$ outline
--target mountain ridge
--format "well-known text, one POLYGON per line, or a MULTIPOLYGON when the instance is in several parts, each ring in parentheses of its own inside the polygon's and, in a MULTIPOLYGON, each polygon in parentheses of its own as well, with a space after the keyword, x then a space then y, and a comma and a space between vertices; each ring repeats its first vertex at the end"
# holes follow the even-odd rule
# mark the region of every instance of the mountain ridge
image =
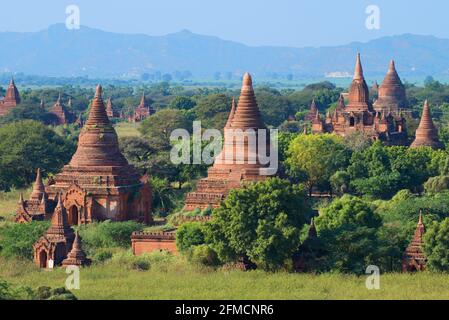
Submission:
POLYGON ((0 42, 5 49, 0 51, 0 72, 19 72, 49 76, 130 77, 152 72, 172 73, 176 71, 189 71, 198 77, 210 76, 217 72, 239 74, 248 71, 260 76, 269 76, 275 74, 293 74, 299 77, 322 77, 326 74, 335 73, 352 73, 356 52, 361 51, 364 69, 367 75, 378 76, 385 74, 390 58, 397 62, 398 72, 404 77, 435 75, 449 75, 449 60, 446 55, 449 50, 449 39, 443 39, 428 35, 416 35, 408 33, 400 35, 383 37, 365 42, 355 41, 345 45, 313 47, 263 46, 252 46, 214 36, 196 34, 186 29, 161 36, 152 36, 144 34, 125 34, 109 32, 84 26, 77 30, 67 30, 64 24, 57 24, 36 32, 0 32, 0 42))

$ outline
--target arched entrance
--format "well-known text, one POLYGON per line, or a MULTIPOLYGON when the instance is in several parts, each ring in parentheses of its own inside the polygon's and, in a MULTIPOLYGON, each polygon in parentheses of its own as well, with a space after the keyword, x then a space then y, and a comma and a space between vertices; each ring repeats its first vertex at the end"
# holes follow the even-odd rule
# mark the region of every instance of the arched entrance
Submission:
POLYGON ((71 207, 70 208, 68 214, 68 222, 70 226, 75 226, 79 225, 79 215, 78 208, 74 205, 71 207))
POLYGON ((40 268, 47 268, 47 252, 45 250, 41 250, 39 253, 39 264, 40 268))

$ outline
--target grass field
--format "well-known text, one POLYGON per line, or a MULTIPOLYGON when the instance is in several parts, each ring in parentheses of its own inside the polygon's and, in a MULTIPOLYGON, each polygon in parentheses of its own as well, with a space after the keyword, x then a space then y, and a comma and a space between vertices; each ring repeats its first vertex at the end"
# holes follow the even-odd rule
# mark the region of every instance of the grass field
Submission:
POLYGON ((119 137, 119 138, 132 137, 138 137, 140 134, 138 130, 139 123, 134 123, 122 122, 115 125, 115 129, 119 137))
MULTIPOLYGON (((449 275, 424 273, 416 274, 389 274, 380 276, 381 290, 367 290, 365 285, 366 277, 347 276, 331 274, 319 275, 292 274, 280 272, 272 274, 259 271, 248 272, 201 269, 186 262, 181 258, 174 257, 170 262, 165 261, 153 264, 148 272, 132 270, 113 262, 82 269, 80 275, 80 290, 73 291, 78 298, 91 300, 104 299, 149 299, 153 300, 174 299, 216 299, 220 300, 253 299, 257 300, 264 299, 376 299, 449 299, 449 275)), ((0 277, 16 285, 24 285, 36 288, 40 286, 64 287, 67 276, 63 270, 43 271, 33 266, 31 262, 0 260, 0 277)))
MULTIPOLYGON (((80 299, 150 299, 154 300, 169 299, 215 299, 224 300, 247 299, 412 299, 449 299, 449 275, 428 273, 410 274, 389 274, 381 275, 380 282, 381 290, 367 290, 365 284, 367 276, 358 277, 333 274, 314 275, 306 274, 294 274, 285 272, 271 273, 260 271, 248 272, 217 270, 192 265, 182 257, 170 256, 159 257, 156 255, 150 259, 150 268, 146 271, 138 271, 131 267, 129 262, 114 258, 102 264, 97 264, 81 270, 80 278, 81 288, 72 292, 80 299)), ((31 261, 4 258, 0 256, 0 278, 16 285, 23 285, 35 289, 41 286, 64 287, 68 275, 60 268, 50 271, 39 270, 31 261)), ((0 193, 0 215, 3 219, 0 226, 7 220, 11 221, 21 192, 27 198, 31 190, 21 190, 8 193, 0 193)), ((127 251, 118 248, 118 253, 127 251)))

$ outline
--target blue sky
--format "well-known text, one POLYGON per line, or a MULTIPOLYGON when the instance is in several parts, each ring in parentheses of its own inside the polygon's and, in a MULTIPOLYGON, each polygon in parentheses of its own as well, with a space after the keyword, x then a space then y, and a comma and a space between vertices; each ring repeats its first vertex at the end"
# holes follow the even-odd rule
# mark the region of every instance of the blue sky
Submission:
POLYGON ((1 7, 0 31, 35 31, 43 29, 52 24, 65 22, 65 7, 70 4, 79 5, 81 13, 81 24, 103 30, 124 33, 142 33, 152 35, 162 35, 186 29, 196 33, 211 35, 252 45, 311 46, 335 45, 344 44, 354 41, 366 41, 383 36, 409 33, 431 35, 443 38, 449 38, 449 22, 446 17, 449 10, 449 1, 445 0, 420 1, 416 0, 278 0, 116 0, 41 0, 37 1, 21 0, 2 2, 1 7), (365 10, 368 5, 377 5, 380 10, 380 30, 368 30, 365 26, 366 15, 365 10))

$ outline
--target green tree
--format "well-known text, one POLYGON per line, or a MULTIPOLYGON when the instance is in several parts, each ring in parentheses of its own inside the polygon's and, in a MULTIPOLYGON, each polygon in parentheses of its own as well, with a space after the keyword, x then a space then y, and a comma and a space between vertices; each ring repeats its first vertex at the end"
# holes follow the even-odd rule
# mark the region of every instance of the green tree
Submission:
POLYGON ((16 122, 5 125, 0 128, 0 190, 8 190, 12 188, 20 188, 30 184, 34 181, 37 168, 40 168, 45 174, 56 173, 69 161, 75 150, 75 146, 70 142, 64 139, 58 135, 52 130, 37 121, 27 120, 26 121, 16 122))
POLYGON ((185 223, 180 226, 176 233, 176 243, 178 250, 182 253, 186 253, 195 246, 201 245, 205 243, 204 226, 202 223, 196 222, 192 222, 188 223, 185 223))
POLYGON ((196 116, 196 118, 202 122, 202 127, 205 129, 212 128, 222 130, 229 116, 231 109, 231 104, 232 102, 230 97, 226 95, 222 94, 211 94, 204 97, 201 97, 198 102, 196 107, 192 109, 196 116))
POLYGON ((149 117, 142 122, 139 131, 147 140, 151 146, 157 150, 170 150, 171 148, 170 137, 173 131, 177 129, 189 129, 190 124, 184 112, 174 109, 164 109, 149 117))
POLYGON ((184 96, 175 96, 170 102, 168 105, 168 108, 172 109, 189 110, 195 107, 196 105, 196 103, 192 98, 184 96))
POLYGON ((377 233, 382 224, 381 218, 372 209, 368 203, 356 197, 346 195, 341 198, 334 200, 329 206, 321 210, 320 215, 315 222, 319 237, 326 246, 327 257, 326 262, 328 269, 343 272, 357 273, 360 274, 365 272, 366 267, 376 261, 378 242, 377 233))
POLYGON ((337 171, 346 168, 350 155, 349 150, 344 146, 342 137, 334 135, 324 134, 322 135, 300 135, 291 142, 287 155, 286 165, 287 171, 292 177, 305 181, 309 189, 309 193, 312 194, 312 189, 316 186, 326 190, 330 190, 330 177, 337 171))
POLYGON ((274 178, 261 182, 247 185, 240 189, 232 190, 220 208, 213 210, 213 220, 206 225, 206 241, 219 255, 222 261, 234 261, 239 258, 248 258, 259 267, 268 270, 275 270, 283 266, 292 256, 293 252, 298 249, 300 242, 300 232, 309 214, 309 209, 305 201, 305 193, 302 187, 293 185, 289 182, 278 178, 274 178))
POLYGON ((430 270, 439 271, 448 272, 449 270, 449 217, 440 222, 435 222, 431 224, 424 236, 424 250, 428 260, 427 264, 430 270))

